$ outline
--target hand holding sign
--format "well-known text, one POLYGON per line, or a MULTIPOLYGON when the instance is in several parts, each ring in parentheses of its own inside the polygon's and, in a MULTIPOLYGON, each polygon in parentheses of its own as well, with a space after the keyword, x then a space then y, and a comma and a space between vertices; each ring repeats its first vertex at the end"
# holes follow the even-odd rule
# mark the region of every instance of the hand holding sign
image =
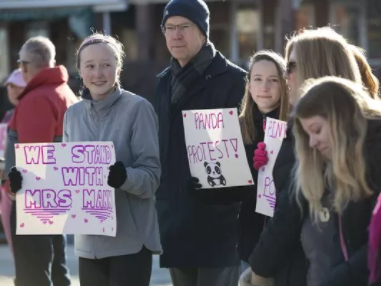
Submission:
POLYGON ((8 172, 8 177, 10 181, 10 188, 12 193, 15 194, 22 188, 22 177, 21 172, 18 171, 16 167, 12 167, 9 173, 8 172))
POLYGON ((126 169, 124 165, 121 161, 119 161, 114 164, 115 165, 110 166, 110 170, 107 183, 108 183, 108 185, 114 188, 120 188, 125 182, 127 178, 127 173, 126 169))
POLYGON ((254 152, 253 163, 254 161, 254 167, 257 171, 258 170, 263 166, 265 166, 268 162, 267 152, 266 149, 266 145, 264 142, 260 142, 257 146, 258 147, 254 152))

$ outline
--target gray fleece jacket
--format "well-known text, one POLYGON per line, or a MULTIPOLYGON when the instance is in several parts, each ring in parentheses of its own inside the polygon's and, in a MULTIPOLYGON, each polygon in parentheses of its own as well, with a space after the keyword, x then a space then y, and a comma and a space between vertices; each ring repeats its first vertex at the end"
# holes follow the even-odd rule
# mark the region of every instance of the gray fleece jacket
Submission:
POLYGON ((67 142, 84 141, 112 141, 115 147, 116 161, 122 161, 126 167, 128 178, 121 188, 115 190, 117 225, 116 237, 92 235, 75 235, 75 252, 77 256, 90 259, 110 257, 138 253, 144 245, 153 252, 161 253, 162 249, 160 243, 158 223, 154 202, 154 195, 159 185, 160 168, 158 134, 158 123, 156 114, 151 104, 143 98, 122 89, 118 89, 106 99, 101 101, 93 101, 89 93, 85 91, 81 101, 73 105, 67 110, 64 120, 64 134, 63 141, 67 142))

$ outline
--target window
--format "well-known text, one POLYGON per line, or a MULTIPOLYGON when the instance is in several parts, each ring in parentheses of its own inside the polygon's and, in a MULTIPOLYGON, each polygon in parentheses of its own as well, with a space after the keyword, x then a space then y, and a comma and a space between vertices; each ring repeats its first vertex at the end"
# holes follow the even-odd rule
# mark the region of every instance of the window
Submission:
POLYGON ((6 79, 10 72, 9 69, 9 60, 8 41, 8 36, 7 29, 3 27, 0 27, 0 81, 2 81, 6 79))
POLYGON ((333 28, 339 33, 349 40, 349 42, 358 46, 365 48, 366 44, 363 37, 359 36, 365 34, 363 30, 364 27, 363 22, 365 18, 365 13, 366 11, 364 5, 358 1, 348 1, 346 2, 340 1, 332 3, 330 11, 330 22, 333 28))
POLYGON ((236 20, 238 39, 239 58, 245 60, 249 58, 257 49, 258 40, 260 29, 260 19, 259 10, 252 8, 244 8, 238 10, 236 20))
POLYGON ((49 37, 49 33, 48 26, 46 22, 33 22, 27 25, 26 34, 26 40, 32 37, 39 36, 49 37))
POLYGON ((367 45, 368 57, 372 59, 381 59, 381 2, 373 1, 375 0, 370 0, 368 3, 367 15, 366 20, 367 18, 367 37, 368 43, 367 45))

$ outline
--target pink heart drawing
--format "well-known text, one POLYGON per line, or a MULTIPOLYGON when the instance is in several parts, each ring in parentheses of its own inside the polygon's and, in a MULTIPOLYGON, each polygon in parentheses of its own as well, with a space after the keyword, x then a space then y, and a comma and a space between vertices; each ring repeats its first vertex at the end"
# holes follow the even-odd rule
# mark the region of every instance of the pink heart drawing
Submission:
POLYGON ((271 153, 269 154, 273 154, 273 150, 269 152, 271 153))
POLYGON ((80 190, 75 190, 76 193, 79 194, 80 190))
POLYGON ((235 157, 238 158, 240 156, 237 154, 235 154, 235 157))
POLYGON ((43 221, 43 224, 46 224, 47 222, 48 221, 43 221))
POLYGON ((260 195, 259 193, 258 198, 261 198, 261 194, 260 195))
POLYGON ((42 178, 40 177, 36 177, 36 181, 37 179, 38 181, 42 178))
POLYGON ((183 116, 185 119, 187 115, 186 114, 185 112, 183 115, 183 116))
POLYGON ((21 172, 25 173, 29 172, 25 169, 21 172))
POLYGON ((67 145, 64 143, 62 143, 61 146, 64 147, 67 145))
POLYGON ((18 143, 17 145, 16 143, 15 148, 18 149, 19 147, 18 143))
POLYGON ((229 111, 229 114, 232 115, 233 115, 233 111, 229 111))
POLYGON ((53 224, 54 222, 49 220, 49 224, 53 224))
POLYGON ((263 166, 262 171, 265 171, 265 167, 264 168, 263 166))
POLYGON ((248 180, 249 184, 252 184, 254 182, 252 180, 248 180))
POLYGON ((84 219, 84 222, 87 223, 88 223, 88 219, 84 219))
POLYGON ((21 223, 20 226, 22 228, 26 225, 23 223, 21 223))
POLYGON ((76 215, 74 214, 70 216, 73 218, 76 218, 76 215))
POLYGON ((60 168, 57 167, 52 168, 56 171, 60 168))

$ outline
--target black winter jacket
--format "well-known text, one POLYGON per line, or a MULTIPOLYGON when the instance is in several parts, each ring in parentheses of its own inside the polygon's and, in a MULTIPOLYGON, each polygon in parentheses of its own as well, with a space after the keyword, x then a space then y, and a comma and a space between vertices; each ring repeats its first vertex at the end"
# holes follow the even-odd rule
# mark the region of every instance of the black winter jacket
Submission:
POLYGON ((269 221, 260 238, 249 260, 252 270, 258 275, 265 277, 275 277, 276 286, 306 286, 306 262, 300 239, 302 220, 300 210, 295 200, 291 200, 290 187, 292 170, 295 163, 294 142, 294 138, 292 134, 292 125, 288 124, 286 137, 283 141, 282 145, 274 166, 273 175, 274 182, 277 192, 277 199, 276 206, 273 218, 269 221))
POLYGON ((238 108, 242 100, 245 90, 245 82, 246 72, 225 59, 218 51, 215 57, 202 76, 196 81, 177 105, 171 104, 171 82, 172 74, 169 68, 163 71, 159 76, 156 97, 156 109, 159 119, 159 135, 161 162, 162 169, 161 184, 156 194, 156 202, 163 252, 160 258, 161 267, 174 267, 178 268, 191 267, 226 267, 240 264, 236 248, 238 237, 238 215, 240 204, 236 203, 225 205, 208 205, 200 202, 189 194, 186 185, 190 177, 190 173, 184 133, 182 110, 225 108, 238 108))
POLYGON ((253 109, 256 134, 254 143, 249 145, 245 145, 246 154, 248 162, 255 184, 253 187, 248 190, 250 193, 242 197, 242 203, 239 216, 240 234, 238 248, 239 255, 241 260, 248 262, 249 257, 254 249, 255 246, 259 240, 260 235, 264 229, 265 221, 267 221, 267 217, 261 214, 255 212, 256 207, 257 185, 258 171, 253 168, 253 160, 254 152, 259 142, 263 142, 264 136, 263 124, 267 117, 278 119, 279 115, 279 108, 276 109, 266 114, 262 114, 255 104, 253 109))

